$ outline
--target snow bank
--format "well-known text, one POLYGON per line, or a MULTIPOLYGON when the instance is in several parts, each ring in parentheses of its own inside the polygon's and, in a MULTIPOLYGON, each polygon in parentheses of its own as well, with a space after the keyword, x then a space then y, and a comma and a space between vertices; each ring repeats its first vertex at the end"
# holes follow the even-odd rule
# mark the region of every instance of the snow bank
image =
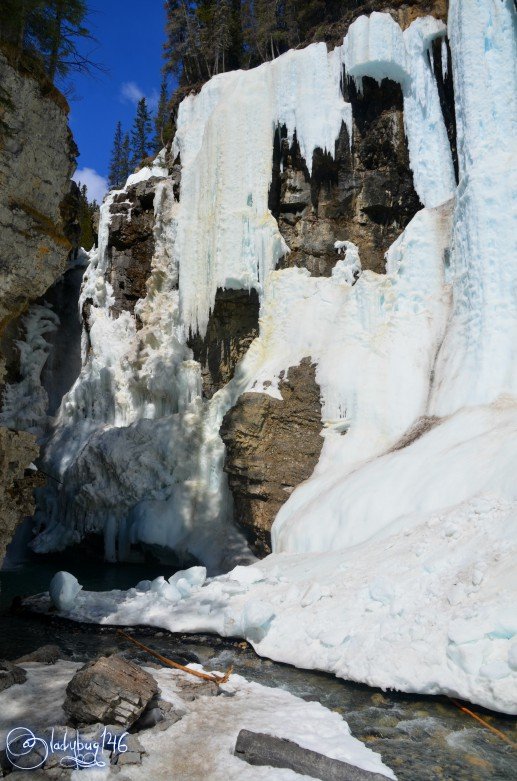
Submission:
MULTIPOLYGON (((145 668, 157 680, 162 698, 172 703, 184 716, 166 730, 151 730, 140 732, 138 738, 147 753, 141 766, 124 766, 124 779, 138 781, 143 777, 167 781, 173 771, 175 781, 222 781, 248 779, 252 781, 295 781, 299 776, 292 771, 267 767, 253 767, 233 755, 238 732, 243 728, 290 739, 302 746, 394 780, 394 773, 381 761, 381 757, 352 736, 346 722, 336 713, 315 702, 307 702, 281 689, 275 689, 251 682, 238 675, 232 675, 219 697, 199 696, 188 702, 180 697, 180 679, 188 679, 190 685, 195 685, 191 676, 168 669, 145 668)), ((67 684, 80 665, 60 660, 52 667, 33 663, 27 665, 27 681, 21 686, 14 686, 0 694, 0 748, 4 749, 7 733, 16 726, 29 727, 38 737, 43 729, 63 724, 66 720, 62 708, 67 684)), ((116 776, 114 770, 94 768, 92 778, 116 776)), ((89 770, 78 770, 72 772, 72 778, 83 779, 89 770)))
POLYGON ((517 503, 483 495, 457 505, 428 513, 416 511, 395 523, 383 534, 343 550, 304 554, 273 554, 258 564, 219 576, 175 604, 156 592, 131 590, 102 593, 80 592, 72 609, 62 614, 78 620, 115 624, 146 623, 178 632, 209 632, 246 638, 259 654, 304 668, 324 669, 346 679, 411 692, 457 696, 506 713, 517 713, 517 622, 514 608, 517 579, 514 563, 517 552, 517 503))

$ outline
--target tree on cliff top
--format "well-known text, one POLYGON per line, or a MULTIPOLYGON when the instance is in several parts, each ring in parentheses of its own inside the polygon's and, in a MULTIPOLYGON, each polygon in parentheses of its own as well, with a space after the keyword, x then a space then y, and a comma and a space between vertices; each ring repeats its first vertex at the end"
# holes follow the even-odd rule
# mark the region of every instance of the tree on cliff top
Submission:
POLYGON ((42 63, 46 74, 52 82, 59 77, 63 78, 72 72, 87 72, 100 67, 79 49, 81 41, 93 39, 85 24, 88 8, 85 0, 2 0, 0 7, 0 40, 9 44, 20 57, 23 52, 30 54, 42 63))
POLYGON ((152 148, 151 136, 152 130, 151 118, 145 97, 143 97, 138 101, 136 114, 131 133, 131 163, 135 166, 139 165, 150 155, 152 148))

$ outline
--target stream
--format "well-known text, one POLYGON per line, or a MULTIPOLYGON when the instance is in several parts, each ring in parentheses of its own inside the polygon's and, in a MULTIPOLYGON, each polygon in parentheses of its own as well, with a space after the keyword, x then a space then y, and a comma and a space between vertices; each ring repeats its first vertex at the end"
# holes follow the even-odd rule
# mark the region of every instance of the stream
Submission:
MULTIPOLYGON (((163 655, 183 663, 199 661, 209 669, 221 670, 233 663, 235 672, 260 683, 281 688, 307 700, 315 700, 343 715, 355 736, 379 753, 401 781, 513 781, 517 776, 517 751, 455 706, 445 697, 432 697, 381 691, 364 685, 340 680, 325 673, 302 670, 259 657, 246 642, 216 636, 175 634, 150 627, 135 627, 130 630, 135 637, 163 655)), ((146 664, 150 657, 117 637, 115 628, 79 624, 55 617, 50 618, 10 610, 13 597, 46 591, 52 575, 59 569, 71 570, 87 590, 126 589, 141 579, 171 574, 169 566, 95 564, 90 561, 64 562, 54 558, 28 561, 16 568, 0 572, 0 658, 13 659, 44 644, 58 644, 66 658, 83 662, 102 654, 123 651, 127 657, 146 664)), ((472 709, 517 744, 517 719, 485 711, 476 705, 472 709)))

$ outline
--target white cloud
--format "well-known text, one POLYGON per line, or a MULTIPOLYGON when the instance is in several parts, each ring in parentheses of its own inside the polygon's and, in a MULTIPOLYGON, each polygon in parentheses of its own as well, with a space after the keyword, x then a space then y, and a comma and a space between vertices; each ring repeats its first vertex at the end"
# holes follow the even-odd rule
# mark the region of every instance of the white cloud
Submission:
POLYGON ((131 81, 122 83, 120 91, 120 95, 122 100, 131 102, 136 105, 141 98, 146 96, 145 95, 138 85, 134 82, 131 81))
POLYGON ((83 167, 85 168, 77 169, 73 176, 73 180, 82 185, 86 185, 87 189, 87 195, 90 202, 94 199, 97 203, 101 203, 104 196, 108 190, 107 179, 99 174, 93 169, 88 167, 83 167))
POLYGON ((123 82, 120 89, 120 97, 123 102, 130 102, 136 105, 145 96, 147 104, 151 111, 155 111, 158 104, 158 91, 154 88, 151 93, 152 94, 146 95, 136 82, 130 81, 128 82, 123 82))

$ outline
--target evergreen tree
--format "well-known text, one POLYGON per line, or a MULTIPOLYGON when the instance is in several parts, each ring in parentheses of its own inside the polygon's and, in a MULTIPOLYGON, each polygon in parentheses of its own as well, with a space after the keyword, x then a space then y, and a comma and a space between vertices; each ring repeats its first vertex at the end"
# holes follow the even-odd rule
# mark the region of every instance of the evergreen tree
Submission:
POLYGON ((123 182, 123 143, 122 126, 120 121, 118 121, 116 127, 113 144, 108 177, 108 184, 110 189, 122 187, 123 182))
POLYGON ((138 101, 136 114, 131 133, 131 163, 135 166, 140 165, 143 160, 149 156, 152 147, 151 140, 152 125, 150 116, 145 97, 138 101))
POLYGON ((122 143, 121 152, 121 179, 123 185, 127 178, 132 172, 131 161, 131 146, 129 133, 125 133, 122 143))
POLYGON ((163 147, 172 137, 172 124, 170 115, 166 76, 164 75, 161 83, 159 99, 156 115, 154 119, 155 134, 153 147, 155 152, 159 152, 163 147))
POLYGON ((79 246, 82 246, 85 250, 89 251, 92 247, 95 241, 95 236, 93 226, 93 219, 94 213, 98 207, 95 201, 89 204, 87 193, 87 189, 86 185, 79 185, 79 191, 78 195, 79 199, 78 218, 80 227, 79 246))
POLYGON ((9 42, 14 48, 19 58, 22 52, 27 52, 43 63, 46 73, 51 81, 65 77, 72 71, 88 72, 93 68, 100 68, 80 51, 79 45, 84 39, 93 40, 85 24, 88 10, 86 0, 3 0, 0 4, 0 39, 9 42))

